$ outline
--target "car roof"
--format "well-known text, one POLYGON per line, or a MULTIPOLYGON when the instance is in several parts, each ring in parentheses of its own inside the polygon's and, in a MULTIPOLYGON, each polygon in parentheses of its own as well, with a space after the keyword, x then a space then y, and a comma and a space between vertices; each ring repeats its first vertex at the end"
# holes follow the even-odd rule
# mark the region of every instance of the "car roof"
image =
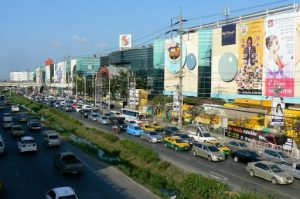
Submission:
POLYGON ((64 156, 65 155, 76 155, 72 152, 66 151, 68 152, 60 152, 59 154, 64 156))
POLYGON ((75 195, 75 194, 74 190, 70 187, 57 187, 59 188, 55 188, 51 189, 56 193, 56 195, 60 197, 64 196, 75 195))
POLYGON ((45 134, 48 136, 58 136, 58 133, 52 132, 45 134))
POLYGON ((22 142, 23 141, 28 140, 33 140, 35 139, 31 136, 25 136, 21 137, 22 142))

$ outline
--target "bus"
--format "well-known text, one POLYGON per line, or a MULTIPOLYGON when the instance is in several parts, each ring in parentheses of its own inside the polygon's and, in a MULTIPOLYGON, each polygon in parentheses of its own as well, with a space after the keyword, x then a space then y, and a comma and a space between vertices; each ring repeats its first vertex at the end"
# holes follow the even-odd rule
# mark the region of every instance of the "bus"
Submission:
POLYGON ((149 123, 153 121, 153 117, 150 113, 144 112, 140 112, 136 110, 127 109, 123 108, 122 110, 121 108, 121 117, 124 117, 126 121, 134 121, 138 124, 145 123, 149 123))

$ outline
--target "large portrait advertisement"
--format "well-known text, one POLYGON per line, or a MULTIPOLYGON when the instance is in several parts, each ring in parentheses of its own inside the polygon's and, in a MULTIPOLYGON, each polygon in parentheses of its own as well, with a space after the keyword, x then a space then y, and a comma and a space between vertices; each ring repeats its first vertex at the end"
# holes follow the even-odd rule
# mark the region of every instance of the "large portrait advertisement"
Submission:
POLYGON ((46 65, 48 66, 45 66, 45 84, 48 85, 50 84, 51 74, 50 65, 46 65))
POLYGON ((295 48, 295 32, 296 28, 295 17, 295 13, 287 13, 269 17, 266 18, 265 29, 266 29, 265 42, 265 57, 264 61, 265 65, 265 82, 266 96, 271 96, 294 97, 294 82, 295 48))
POLYGON ((263 45, 264 23, 264 19, 257 19, 246 22, 243 22, 239 24, 240 29, 239 34, 239 43, 238 50, 239 48, 238 61, 238 71, 235 78, 235 81, 238 87, 237 93, 247 95, 262 95, 262 88, 263 66, 263 45))
POLYGON ((65 62, 60 62, 56 64, 55 65, 55 69, 54 73, 55 83, 61 84, 59 83, 66 83, 66 67, 65 62))
POLYGON ((282 98, 277 97, 273 97, 272 102, 272 111, 271 109, 272 116, 272 120, 271 125, 276 125, 283 126, 284 124, 284 111, 283 111, 285 107, 285 103, 283 102, 282 98))

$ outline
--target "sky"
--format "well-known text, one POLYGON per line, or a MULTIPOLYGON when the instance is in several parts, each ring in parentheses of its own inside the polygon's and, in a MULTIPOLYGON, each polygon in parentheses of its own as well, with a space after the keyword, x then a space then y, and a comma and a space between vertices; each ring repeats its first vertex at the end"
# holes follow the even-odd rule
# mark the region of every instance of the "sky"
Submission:
POLYGON ((165 33, 170 29, 171 20, 177 22, 182 8, 182 18, 187 20, 184 24, 185 28, 207 23, 210 21, 215 21, 224 19, 224 8, 229 8, 232 17, 281 6, 300 2, 296 0, 292 1, 286 0, 253 0, 249 1, 233 0, 131 0, 124 1, 120 0, 2 0, 0 5, 0 80, 9 79, 9 72, 16 71, 32 71, 39 66, 43 66, 45 61, 48 57, 53 58, 55 62, 63 61, 66 56, 72 56, 70 57, 93 55, 103 55, 118 50, 118 43, 119 35, 126 33, 132 34, 133 46, 139 46, 149 44, 157 37, 165 37, 165 33))

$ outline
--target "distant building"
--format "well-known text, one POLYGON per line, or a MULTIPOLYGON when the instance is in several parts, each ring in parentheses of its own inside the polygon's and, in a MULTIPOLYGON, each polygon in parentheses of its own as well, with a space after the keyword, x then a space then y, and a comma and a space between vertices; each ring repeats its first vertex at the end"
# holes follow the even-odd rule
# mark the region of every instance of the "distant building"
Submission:
POLYGON ((33 80, 33 72, 23 71, 19 71, 21 72, 10 72, 10 81, 23 82, 32 82, 33 80))

